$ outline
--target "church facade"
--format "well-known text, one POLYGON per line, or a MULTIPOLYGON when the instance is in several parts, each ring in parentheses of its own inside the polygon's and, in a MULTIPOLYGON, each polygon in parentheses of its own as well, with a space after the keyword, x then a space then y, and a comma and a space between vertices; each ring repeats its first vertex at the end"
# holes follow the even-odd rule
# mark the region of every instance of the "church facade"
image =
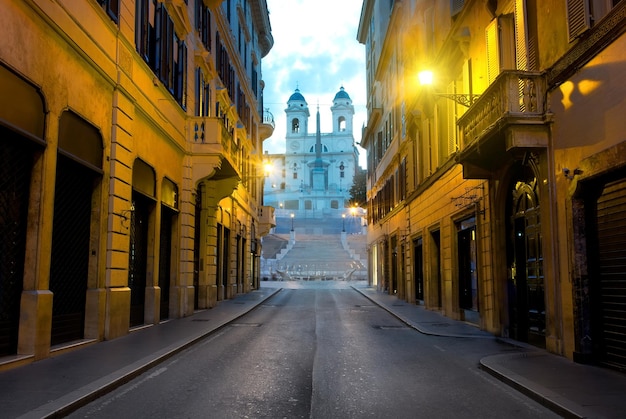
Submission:
POLYGON ((277 216, 305 218, 341 217, 349 203, 350 191, 358 165, 358 151, 355 145, 353 133, 353 122, 354 108, 349 94, 341 87, 334 97, 331 111, 334 129, 329 133, 320 133, 320 118, 319 105, 316 113, 315 132, 310 134, 309 129, 310 110, 304 97, 297 88, 290 97, 285 110, 287 123, 285 150, 284 154, 265 154, 266 163, 271 163, 272 169, 266 178, 264 189, 264 204, 275 208, 277 216))

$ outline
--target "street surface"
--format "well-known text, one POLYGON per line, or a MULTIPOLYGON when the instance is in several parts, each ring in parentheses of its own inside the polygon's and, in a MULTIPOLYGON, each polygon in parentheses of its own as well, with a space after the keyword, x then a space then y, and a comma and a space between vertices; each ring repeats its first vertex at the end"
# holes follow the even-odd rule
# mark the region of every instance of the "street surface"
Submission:
POLYGON ((73 413, 70 417, 101 418, 139 418, 156 417, 179 418, 448 418, 550 418, 559 416, 477 368, 479 359, 486 354, 506 353, 510 347, 489 339, 437 337, 424 335, 406 326, 344 283, 332 281, 318 282, 284 282, 265 285, 288 287, 250 313, 121 387, 73 413))

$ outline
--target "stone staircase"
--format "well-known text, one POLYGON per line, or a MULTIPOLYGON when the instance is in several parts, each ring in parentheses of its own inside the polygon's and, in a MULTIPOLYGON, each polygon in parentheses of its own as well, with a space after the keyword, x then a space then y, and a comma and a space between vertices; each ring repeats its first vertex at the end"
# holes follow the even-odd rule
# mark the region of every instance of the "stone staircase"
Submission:
POLYGON ((289 243, 289 235, 281 234, 270 234, 263 237, 262 240, 262 257, 266 259, 275 259, 279 253, 280 254, 283 249, 286 249, 289 243))
MULTIPOLYGON (((277 253, 275 258, 262 258, 261 262, 262 280, 339 280, 366 279, 366 264, 362 260, 362 255, 351 248, 351 243, 365 242, 365 236, 347 236, 343 234, 294 234, 295 240, 290 240, 287 246, 277 253)), ((359 244, 359 248, 364 247, 359 244)))

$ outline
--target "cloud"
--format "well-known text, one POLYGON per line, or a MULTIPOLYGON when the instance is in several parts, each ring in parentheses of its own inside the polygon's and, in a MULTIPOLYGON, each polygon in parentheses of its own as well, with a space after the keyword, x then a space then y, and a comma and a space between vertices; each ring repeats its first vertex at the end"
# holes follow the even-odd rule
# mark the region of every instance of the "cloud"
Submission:
MULTIPOLYGON (((342 85, 350 96, 355 107, 354 128, 355 141, 360 142, 361 127, 366 121, 365 72, 365 49, 356 39, 360 16, 362 0, 268 0, 274 46, 262 62, 262 77, 265 83, 264 104, 274 115, 276 127, 272 137, 264 142, 264 149, 272 153, 281 153, 285 151, 286 125, 284 111, 288 99, 297 87, 305 97, 313 115, 319 102, 322 132, 331 131, 330 108, 335 94, 342 85)), ((315 129, 314 121, 310 121, 309 130, 315 129)))

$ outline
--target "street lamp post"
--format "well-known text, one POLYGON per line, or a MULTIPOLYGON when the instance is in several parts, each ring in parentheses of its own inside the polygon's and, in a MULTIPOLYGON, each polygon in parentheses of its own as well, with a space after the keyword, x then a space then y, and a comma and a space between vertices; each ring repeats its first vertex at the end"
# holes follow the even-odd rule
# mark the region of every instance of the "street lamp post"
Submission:
POLYGON ((344 214, 342 214, 342 232, 345 232, 345 219, 346 215, 344 214))
POLYGON ((351 206, 350 212, 352 217, 351 219, 350 226, 353 226, 349 229, 353 230, 354 223, 357 210, 356 203, 352 208, 351 206))

